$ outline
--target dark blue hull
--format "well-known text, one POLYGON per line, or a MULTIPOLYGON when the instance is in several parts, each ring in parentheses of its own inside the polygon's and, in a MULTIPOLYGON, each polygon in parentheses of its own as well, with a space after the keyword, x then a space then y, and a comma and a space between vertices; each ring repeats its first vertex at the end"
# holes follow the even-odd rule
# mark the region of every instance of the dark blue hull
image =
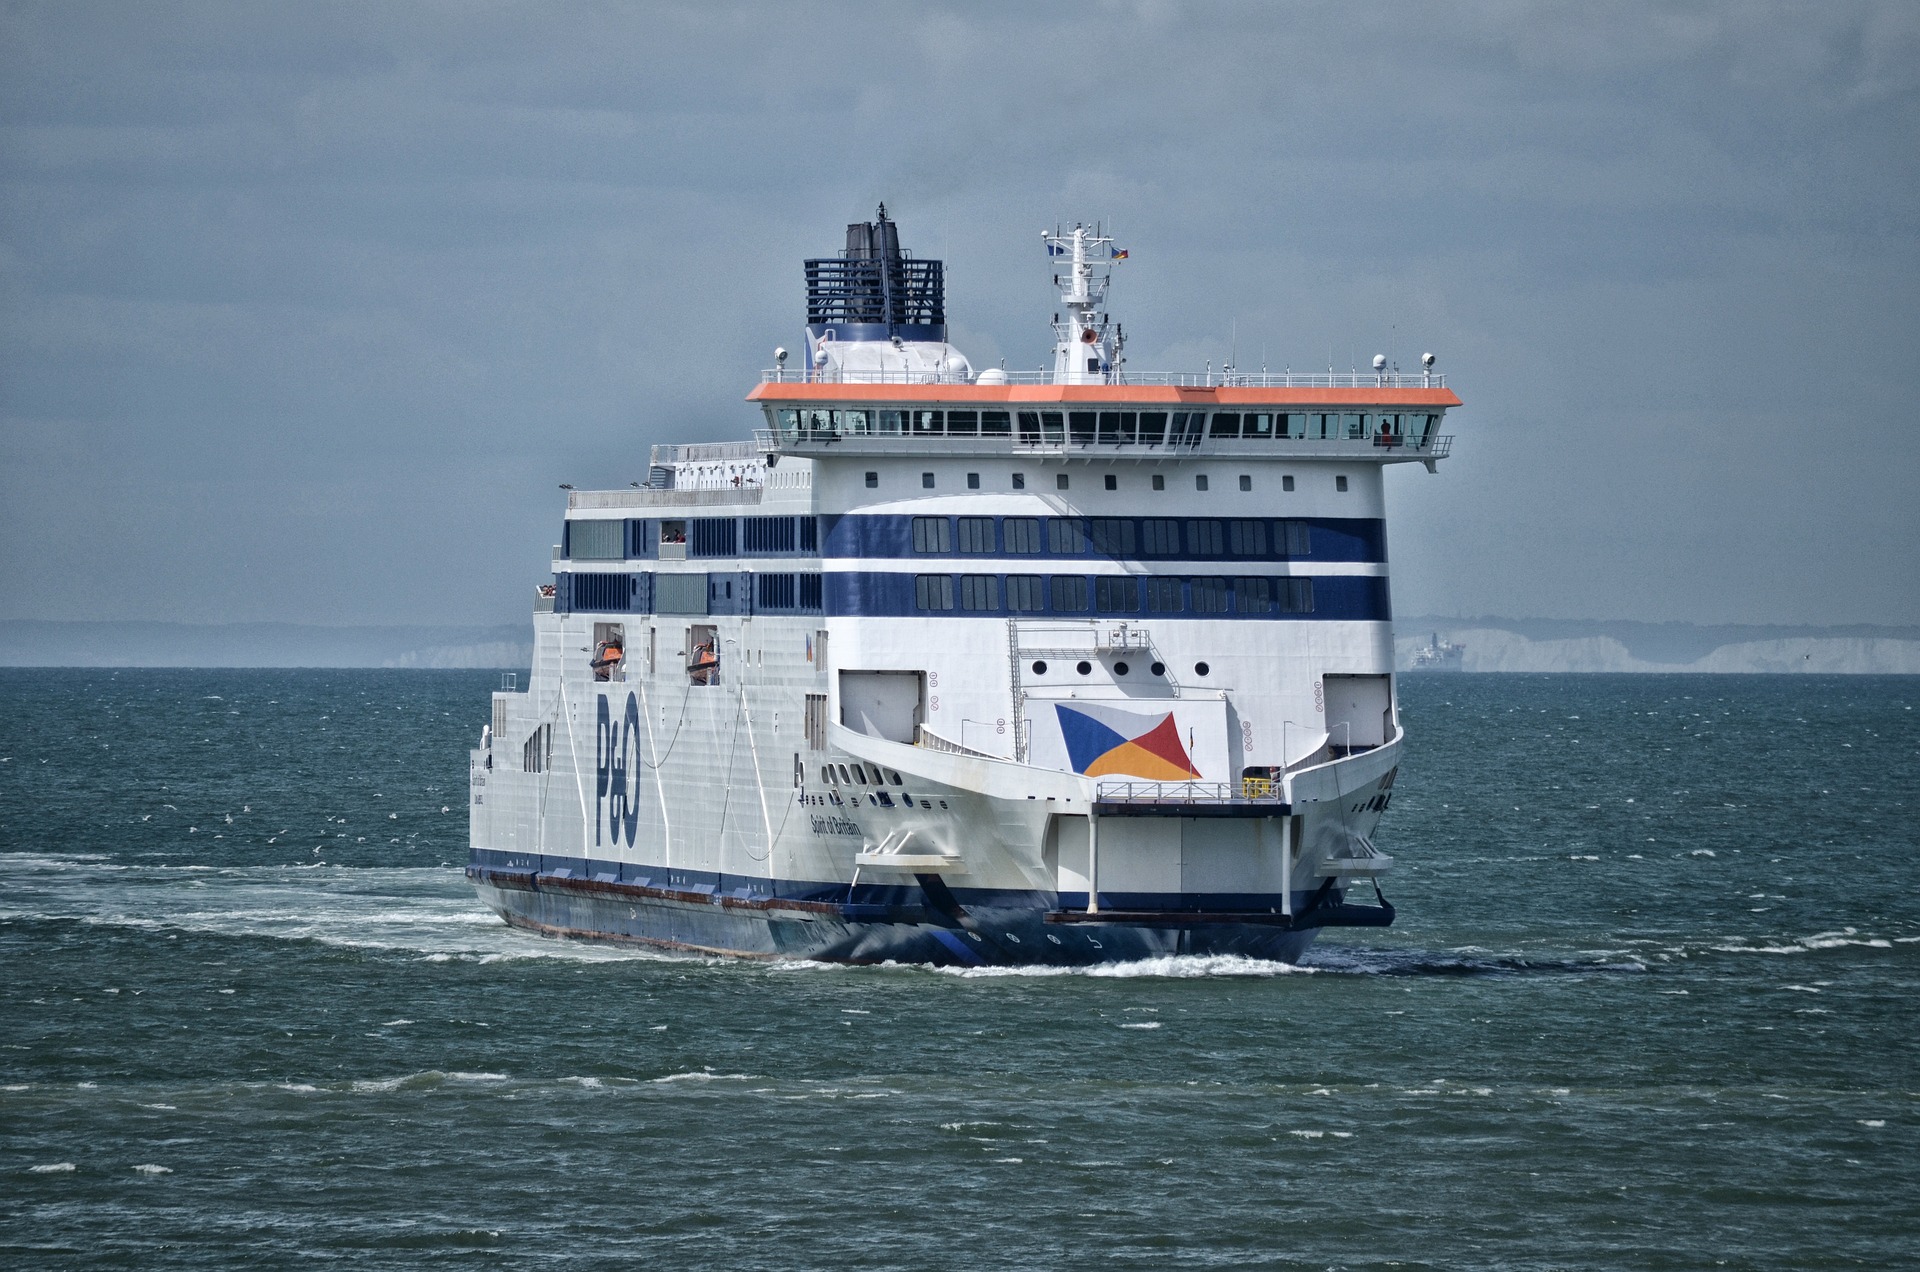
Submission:
POLYGON ((623 882, 474 866, 468 872, 482 899, 511 925, 552 935, 732 956, 854 963, 898 962, 950 966, 1083 965, 1131 961, 1167 955, 1233 955, 1284 962, 1297 961, 1323 925, 1384 925, 1392 920, 1392 907, 1349 906, 1326 894, 1296 896, 1294 918, 1268 911, 1250 912, 1063 909, 1060 902, 1080 900, 1037 893, 952 893, 935 877, 897 890, 887 903, 867 904, 655 888, 623 882))

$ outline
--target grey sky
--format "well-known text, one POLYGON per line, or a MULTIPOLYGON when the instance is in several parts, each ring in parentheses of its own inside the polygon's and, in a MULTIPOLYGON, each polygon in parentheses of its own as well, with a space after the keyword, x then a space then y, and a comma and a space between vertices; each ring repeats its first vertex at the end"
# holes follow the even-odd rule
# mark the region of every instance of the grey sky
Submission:
POLYGON ((1454 460, 1391 474, 1398 611, 1736 622, 1920 622, 1920 442, 1907 391, 1920 363, 1920 4, 1142 4, 1020 5, 104 4, 61 1, 0 4, 0 617, 488 623, 519 618, 558 532, 560 483, 621 486, 642 475, 649 442, 737 437, 757 419, 741 400, 775 345, 799 341, 802 257, 827 253, 884 198, 915 253, 947 260, 954 338, 976 364, 1036 368, 1047 358, 1050 274, 1037 231, 1062 219, 1106 218, 1131 251, 1112 293, 1135 370, 1198 369, 1207 359, 1301 369, 1432 350, 1463 399, 1454 460))

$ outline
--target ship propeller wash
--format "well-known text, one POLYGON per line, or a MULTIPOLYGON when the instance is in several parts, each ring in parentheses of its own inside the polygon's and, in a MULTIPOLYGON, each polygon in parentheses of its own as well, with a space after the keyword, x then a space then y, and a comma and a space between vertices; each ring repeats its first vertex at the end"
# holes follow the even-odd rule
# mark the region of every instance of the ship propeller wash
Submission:
POLYGON ((1400 762, 1382 470, 1395 462, 1434 465, 1449 452, 1444 415, 1461 404, 1432 367, 1340 373, 1133 375, 1105 301, 1117 244, 1086 225, 1043 235, 1058 292, 1051 372, 977 370, 949 343, 941 262, 912 257, 882 207, 877 221, 852 224, 840 255, 806 262, 805 355, 789 368, 784 350, 748 396, 763 423, 743 442, 653 446, 644 486, 570 493, 552 580, 536 589, 532 677, 498 692, 471 764, 469 879, 508 923, 551 934, 747 956, 974 965, 1096 963, 1193 952, 1295 960, 1323 927, 1387 925, 1394 915, 1379 886, 1392 861, 1372 843, 1400 762))

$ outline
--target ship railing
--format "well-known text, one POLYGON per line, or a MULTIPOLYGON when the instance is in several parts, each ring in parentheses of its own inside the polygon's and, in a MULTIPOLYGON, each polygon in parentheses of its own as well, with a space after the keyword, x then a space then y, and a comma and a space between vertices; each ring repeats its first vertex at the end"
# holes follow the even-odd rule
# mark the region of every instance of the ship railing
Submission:
POLYGON ((1285 436, 1266 438, 1193 438, 1156 442, 1124 441, 1072 441, 1007 434, 985 436, 876 432, 841 432, 818 429, 777 430, 755 429, 753 446, 765 454, 786 451, 811 454, 832 447, 849 454, 900 452, 912 454, 1003 454, 1100 459, 1148 459, 1194 455, 1268 456, 1433 461, 1448 457, 1455 436, 1451 434, 1401 435, 1384 442, 1377 438, 1316 438, 1285 436))
POLYGON ((922 724, 915 727, 915 745, 928 749, 947 753, 986 759, 1005 760, 1007 757, 971 748, 935 733, 922 724))
POLYGON ((683 507, 734 504, 757 504, 763 501, 763 488, 755 484, 714 489, 642 488, 601 491, 573 491, 568 496, 568 509, 612 509, 654 507, 683 507))
MULTIPOLYGON (((1246 372, 1234 370, 1168 373, 1127 373, 1104 382, 1108 385, 1192 388, 1246 387, 1255 388, 1444 388, 1445 376, 1441 373, 1362 372, 1357 370, 1346 372, 1246 372)), ((968 381, 952 376, 900 370, 819 370, 775 368, 762 370, 761 383, 790 384, 894 384, 905 385, 955 384, 1047 386, 1081 384, 1081 378, 1059 380, 1051 371, 1009 371, 991 368, 982 373, 993 378, 968 381)))
POLYGON ((1146 628, 1127 623, 1046 624, 1021 621, 1017 627, 1017 655, 1023 658, 1031 655, 1068 656, 1076 654, 1136 651, 1147 652, 1153 648, 1151 634, 1146 628))
POLYGON ((1213 805, 1269 802, 1277 805, 1285 803, 1281 783, 1259 778, 1248 778, 1240 782, 1099 780, 1096 786, 1096 799, 1103 803, 1166 805, 1213 805))
POLYGON ((715 443, 655 444, 650 447, 649 467, 706 462, 749 461, 762 459, 765 452, 754 443, 738 440, 715 443))

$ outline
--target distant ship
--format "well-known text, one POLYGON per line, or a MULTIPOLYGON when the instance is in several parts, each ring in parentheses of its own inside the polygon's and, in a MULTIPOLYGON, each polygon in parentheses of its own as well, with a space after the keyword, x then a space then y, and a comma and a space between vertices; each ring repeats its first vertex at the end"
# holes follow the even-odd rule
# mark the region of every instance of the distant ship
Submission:
POLYGON ((1436 631, 1426 646, 1414 651, 1411 657, 1411 670, 1461 671, 1466 646, 1442 640, 1436 631))
POLYGON ((1105 302, 1118 244, 1089 225, 1042 235, 1058 294, 1050 373, 977 369, 948 341, 941 262, 907 254, 883 206, 876 221, 851 224, 840 255, 806 262, 806 350, 795 370, 783 349, 748 397, 764 421, 747 442, 653 446, 644 486, 570 493, 552 580, 536 588, 531 682, 503 686, 471 761, 471 882, 508 923, 540 932, 723 954, 860 962, 1082 964, 1194 952, 1295 960, 1323 926, 1385 926, 1395 917, 1377 882, 1392 863, 1370 839, 1391 797, 1403 740, 1395 693, 1382 475, 1386 465, 1445 458, 1444 414, 1461 404, 1425 355, 1420 372, 1286 373, 1133 374, 1105 302))

